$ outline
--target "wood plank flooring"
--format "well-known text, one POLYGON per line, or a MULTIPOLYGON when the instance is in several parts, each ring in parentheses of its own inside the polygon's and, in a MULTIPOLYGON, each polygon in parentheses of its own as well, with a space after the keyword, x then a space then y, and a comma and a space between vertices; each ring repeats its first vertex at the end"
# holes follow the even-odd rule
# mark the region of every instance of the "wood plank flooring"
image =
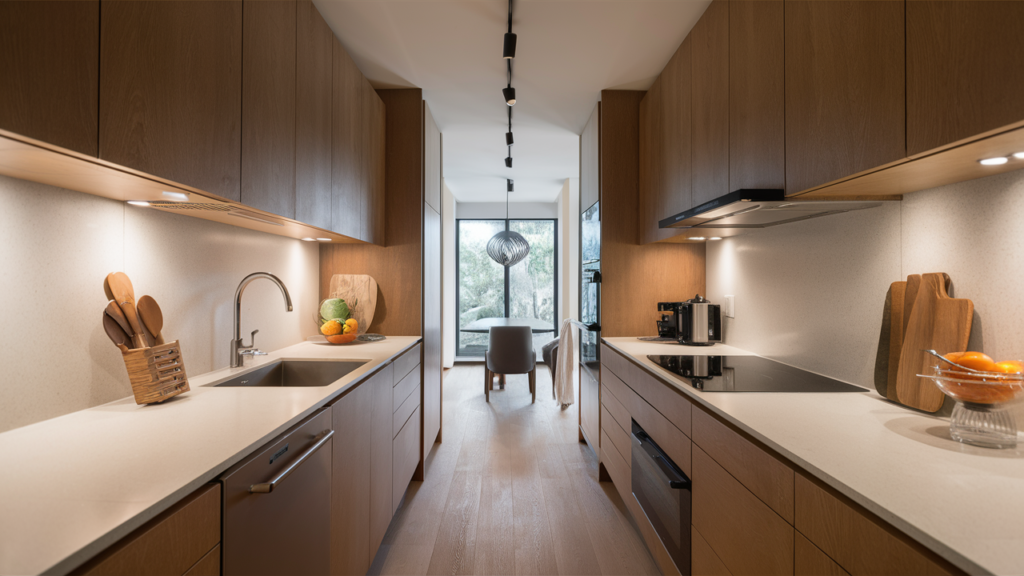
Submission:
POLYGON ((550 374, 545 366, 537 366, 537 402, 531 405, 527 376, 509 376, 505 390, 492 390, 490 404, 484 401, 482 364, 460 364, 445 373, 443 406, 444 442, 436 446, 428 458, 425 481, 412 483, 375 559, 369 574, 394 575, 553 575, 557 574, 600 575, 658 574, 657 568, 612 483, 598 483, 597 458, 577 437, 577 405, 562 412, 552 398, 550 374))

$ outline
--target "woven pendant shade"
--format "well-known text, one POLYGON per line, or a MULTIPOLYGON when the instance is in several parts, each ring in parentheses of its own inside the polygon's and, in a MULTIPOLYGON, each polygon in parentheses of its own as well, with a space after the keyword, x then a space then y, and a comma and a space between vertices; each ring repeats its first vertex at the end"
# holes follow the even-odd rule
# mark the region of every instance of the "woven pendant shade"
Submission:
POLYGON ((490 257, 498 263, 506 267, 510 267, 522 261, 530 253, 530 247, 526 239, 519 233, 512 231, 501 231, 489 240, 487 246, 487 252, 490 257))

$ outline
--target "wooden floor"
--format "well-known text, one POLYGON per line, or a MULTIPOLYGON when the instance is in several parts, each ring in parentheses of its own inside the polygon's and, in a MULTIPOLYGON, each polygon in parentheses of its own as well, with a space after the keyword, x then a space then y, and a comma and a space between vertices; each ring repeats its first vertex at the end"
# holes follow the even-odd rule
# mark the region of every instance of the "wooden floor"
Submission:
POLYGON ((550 373, 545 366, 537 366, 537 403, 531 405, 526 376, 509 376, 505 390, 493 390, 489 404, 483 396, 483 365, 462 363, 444 374, 443 443, 436 445, 427 461, 425 482, 412 482, 369 573, 406 575, 505 574, 658 574, 656 568, 612 483, 598 483, 597 458, 585 444, 578 443, 576 404, 562 412, 552 398, 550 373))

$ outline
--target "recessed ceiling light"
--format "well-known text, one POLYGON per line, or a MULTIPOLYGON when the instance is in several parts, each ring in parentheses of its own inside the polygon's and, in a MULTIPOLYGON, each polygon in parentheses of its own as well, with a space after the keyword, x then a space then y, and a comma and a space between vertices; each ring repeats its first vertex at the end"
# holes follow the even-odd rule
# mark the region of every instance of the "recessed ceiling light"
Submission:
POLYGON ((1017 152, 1013 154, 1014 158, 1019 159, 1024 159, 1024 152, 1017 152))
POLYGON ((689 240, 695 240, 697 241, 704 240, 707 238, 703 237, 690 237, 689 240))
POLYGON ((131 200, 126 202, 129 204, 135 206, 143 207, 147 207, 151 205, 148 201, 138 200, 131 200))
POLYGON ((979 160, 979 163, 986 166, 992 166, 1005 164, 1008 162, 1008 158, 1004 157, 995 157, 991 158, 987 158, 979 160))
POLYGON ((313 242, 317 240, 316 238, 306 237, 305 238, 301 238, 302 241, 309 242, 313 242))
POLYGON ((173 201, 181 202, 185 202, 189 201, 190 197, 187 193, 180 192, 166 191, 162 191, 162 196, 167 199, 173 201))
POLYGON ((324 242, 330 242, 333 240, 330 238, 316 238, 317 241, 324 242))
POLYGON ((713 241, 721 240, 723 238, 719 237, 711 237, 707 239, 713 241))

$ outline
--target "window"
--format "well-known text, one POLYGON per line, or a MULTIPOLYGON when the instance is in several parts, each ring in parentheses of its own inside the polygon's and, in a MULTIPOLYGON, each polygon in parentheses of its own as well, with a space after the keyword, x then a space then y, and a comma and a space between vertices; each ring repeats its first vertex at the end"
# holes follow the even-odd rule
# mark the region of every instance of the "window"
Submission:
POLYGON ((488 318, 526 318, 539 320, 551 326, 552 331, 538 334, 537 343, 542 344, 554 337, 558 319, 557 300, 557 221, 553 219, 497 219, 491 220, 459 219, 456 226, 458 323, 457 342, 457 356, 483 357, 489 338, 487 332, 466 332, 462 330, 478 320, 488 318), (506 229, 522 234, 530 244, 530 253, 523 261, 507 269, 492 260, 486 252, 487 242, 498 232, 506 229))

